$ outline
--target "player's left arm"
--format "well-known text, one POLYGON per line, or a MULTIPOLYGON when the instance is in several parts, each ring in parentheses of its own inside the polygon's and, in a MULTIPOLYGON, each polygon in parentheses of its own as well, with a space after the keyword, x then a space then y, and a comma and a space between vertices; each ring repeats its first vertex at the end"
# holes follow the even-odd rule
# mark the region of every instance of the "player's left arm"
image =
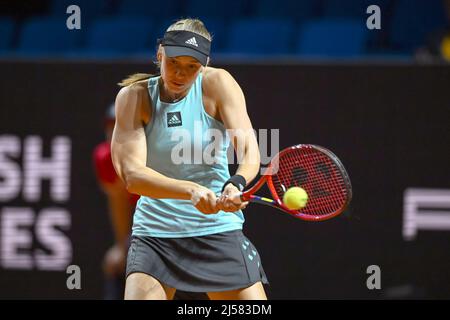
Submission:
MULTIPOLYGON (((218 69, 212 77, 210 83, 214 90, 216 104, 218 108, 222 122, 230 135, 230 138, 237 156, 238 162, 238 167, 236 174, 243 176, 248 184, 257 176, 260 166, 260 156, 258 144, 246 106, 245 98, 241 88, 234 78, 226 71, 222 69, 218 69)), ((235 188, 233 185, 229 184, 226 189, 235 188)), ((236 192, 237 188, 231 192, 236 192)))

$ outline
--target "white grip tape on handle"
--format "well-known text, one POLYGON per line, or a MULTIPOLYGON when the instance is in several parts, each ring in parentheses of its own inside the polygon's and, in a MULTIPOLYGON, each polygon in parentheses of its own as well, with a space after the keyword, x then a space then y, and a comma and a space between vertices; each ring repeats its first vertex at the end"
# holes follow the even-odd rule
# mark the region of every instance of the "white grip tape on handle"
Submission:
MULTIPOLYGON (((239 201, 237 201, 241 198, 242 194, 242 191, 241 193, 234 195, 231 200, 232 200, 233 203, 239 203, 239 201)), ((216 196, 218 198, 220 198, 222 194, 221 193, 217 193, 216 196)))

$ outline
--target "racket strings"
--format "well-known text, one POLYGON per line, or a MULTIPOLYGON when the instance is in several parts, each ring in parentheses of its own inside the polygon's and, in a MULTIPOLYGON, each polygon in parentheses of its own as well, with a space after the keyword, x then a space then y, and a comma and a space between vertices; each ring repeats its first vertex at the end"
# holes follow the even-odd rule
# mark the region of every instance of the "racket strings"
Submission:
POLYGON ((327 156, 321 152, 311 148, 298 148, 286 153, 277 160, 278 170, 272 177, 272 181, 278 196, 281 200, 286 190, 295 186, 303 188, 308 194, 309 198, 307 206, 297 211, 304 214, 321 216, 334 213, 343 207, 347 198, 345 181, 338 166, 327 156))

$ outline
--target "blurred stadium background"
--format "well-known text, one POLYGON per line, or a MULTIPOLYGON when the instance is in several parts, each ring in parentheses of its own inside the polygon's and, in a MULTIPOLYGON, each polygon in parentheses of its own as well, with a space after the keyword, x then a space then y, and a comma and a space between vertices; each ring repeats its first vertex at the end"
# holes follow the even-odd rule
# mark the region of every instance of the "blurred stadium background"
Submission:
POLYGON ((133 0, 103 0, 49 1, 2 1, 2 9, 0 17, 0 28, 1 32, 0 55, 6 57, 96 58, 148 58, 155 48, 155 39, 162 36, 169 22, 181 17, 200 17, 214 36, 213 53, 216 59, 225 58, 291 58, 301 57, 324 58, 334 57, 347 58, 412 58, 419 48, 431 46, 448 27, 448 2, 440 0, 425 1, 417 0, 349 0, 344 2, 336 0, 282 0, 275 2, 271 0, 238 0, 234 1, 176 0, 159 1, 133 0), (82 30, 70 32, 60 26, 67 18, 66 9, 72 4, 80 6, 82 17, 82 30), (379 5, 382 13, 382 30, 369 31, 363 21, 367 18, 366 9, 371 4, 379 5))
POLYGON ((101 265, 103 254, 113 241, 105 196, 98 187, 92 162, 92 151, 104 138, 102 118, 118 91, 116 83, 130 73, 155 71, 154 61, 156 42, 170 23, 181 17, 199 17, 213 34, 212 66, 228 69, 241 85, 246 96, 249 113, 255 129, 280 129, 280 149, 299 142, 322 145, 334 151, 346 165, 355 188, 352 208, 340 218, 321 223, 307 223, 274 213, 269 209, 251 205, 247 210, 245 231, 258 248, 271 284, 267 294, 274 299, 384 299, 399 298, 450 299, 450 94, 450 1, 440 0, 276 0, 207 1, 203 0, 49 0, 45 1, 0 1, 0 298, 73 298, 102 299, 104 287, 101 265), (82 289, 69 290, 66 286, 67 265, 79 265, 82 272, 82 289), (381 30, 368 30, 366 7, 375 4, 381 8, 381 30), (66 27, 67 7, 74 4, 81 8, 81 29, 70 30, 66 27), (381 289, 369 290, 366 284, 370 264, 381 268, 381 289))

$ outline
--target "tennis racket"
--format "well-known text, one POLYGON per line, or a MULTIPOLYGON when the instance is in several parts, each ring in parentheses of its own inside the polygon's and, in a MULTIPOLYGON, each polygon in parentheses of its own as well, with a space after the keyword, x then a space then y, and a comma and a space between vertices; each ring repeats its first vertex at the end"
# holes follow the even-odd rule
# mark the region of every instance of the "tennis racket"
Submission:
POLYGON ((339 215, 348 207, 352 197, 352 189, 349 177, 341 161, 330 151, 320 146, 307 144, 300 144, 285 149, 278 153, 271 161, 264 174, 254 186, 240 194, 241 200, 267 205, 283 211, 299 219, 310 221, 323 221, 339 215), (295 186, 303 188, 308 193, 308 201, 305 207, 298 210, 292 210, 286 207, 282 201, 284 193, 290 188, 295 186), (262 197, 254 194, 266 183, 274 199, 262 197))

